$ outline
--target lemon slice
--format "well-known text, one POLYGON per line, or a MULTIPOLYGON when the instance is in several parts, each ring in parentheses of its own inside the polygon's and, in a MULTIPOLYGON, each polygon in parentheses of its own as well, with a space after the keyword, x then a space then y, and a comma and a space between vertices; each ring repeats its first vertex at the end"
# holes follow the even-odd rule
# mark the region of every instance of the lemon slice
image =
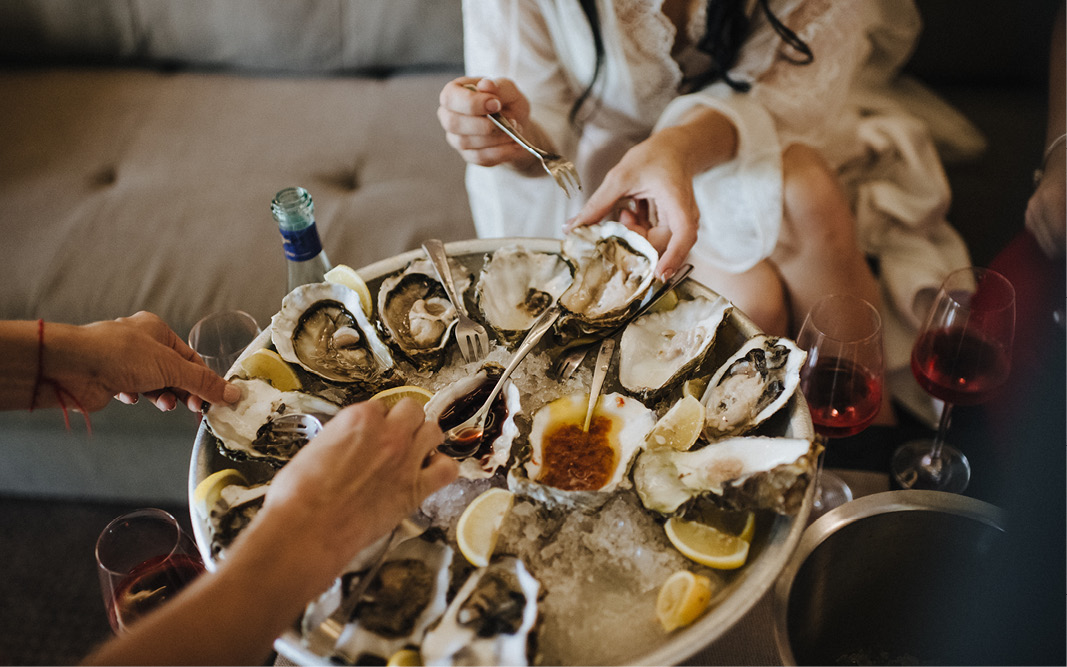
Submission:
POLYGON ((754 511, 733 511, 712 507, 703 507, 695 514, 688 514, 686 519, 710 526, 726 534, 734 535, 750 543, 754 537, 756 526, 756 516, 754 511))
POLYGON ((666 534, 671 543, 685 556, 698 563, 717 569, 736 569, 744 565, 747 559, 750 543, 739 536, 727 533, 709 525, 672 517, 665 525, 666 534))
POLYGON ((472 501, 462 513, 457 524, 457 540, 460 551, 470 563, 478 567, 486 567, 495 548, 501 527, 513 504, 514 494, 510 491, 496 486, 483 492, 472 501))
POLYGON ((676 571, 662 584, 657 597, 656 609, 657 617, 667 633, 690 624, 705 610, 712 596, 712 582, 708 577, 685 570, 676 571))
POLYGON ((382 400, 391 408, 404 398, 413 398, 423 406, 434 396, 433 392, 418 386, 412 385, 404 385, 383 390, 372 396, 370 400, 382 400))
POLYGON ((247 357, 240 363, 247 377, 264 379, 280 391, 292 391, 300 389, 302 385, 299 378, 291 366, 273 350, 266 348, 260 348, 247 357))
POLYGON ((223 488, 234 484, 247 485, 247 480, 240 471, 231 468, 217 471, 205 478, 195 487, 193 495, 193 503, 205 516, 209 516, 211 510, 219 500, 223 488))
POLYGON ((710 378, 706 377, 700 378, 693 378, 685 381, 683 388, 683 396, 693 396, 699 400, 703 395, 705 391, 710 378))
POLYGON ((678 304, 680 300, 675 289, 673 289, 664 294, 653 306, 651 306, 647 312, 654 313, 669 311, 674 309, 678 304))
POLYGON ((394 653, 388 660, 387 667, 421 667, 423 664, 419 651, 412 649, 401 649, 394 653))
POLYGON ((338 264, 324 274, 325 281, 343 285, 355 291, 358 295, 365 314, 371 315, 373 311, 373 305, 371 293, 366 283, 355 270, 348 266, 343 264, 338 264))
POLYGON ((649 447, 668 447, 682 451, 687 450, 695 443, 703 428, 706 414, 705 406, 697 399, 687 395, 673 405, 655 424, 645 439, 649 447))

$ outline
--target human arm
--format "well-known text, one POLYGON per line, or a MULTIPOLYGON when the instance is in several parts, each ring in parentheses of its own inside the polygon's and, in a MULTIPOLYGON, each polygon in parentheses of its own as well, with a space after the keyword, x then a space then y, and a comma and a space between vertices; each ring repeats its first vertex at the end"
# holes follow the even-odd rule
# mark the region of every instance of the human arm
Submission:
POLYGON ((89 412, 102 409, 114 396, 127 403, 135 403, 139 394, 144 394, 161 410, 172 410, 180 399, 192 410, 199 410, 203 402, 232 403, 240 398, 240 389, 231 386, 205 366, 196 354, 156 315, 142 311, 130 317, 78 326, 58 323, 31 321, 0 321, 0 376, 5 380, 0 386, 0 409, 27 409, 33 407, 53 407, 73 402, 74 406, 89 412))
POLYGON ((1065 130, 1065 57, 1065 9, 1060 5, 1054 27, 1050 52, 1048 114, 1046 134, 1047 157, 1044 161, 1036 188, 1028 203, 1025 218, 1026 228, 1031 232, 1046 255, 1052 258, 1063 257, 1067 241, 1067 205, 1064 200, 1067 187, 1067 149, 1062 138, 1065 130))
POLYGON ((263 664, 270 652, 272 641, 296 620, 308 601, 325 590, 353 556, 391 530, 429 494, 450 482, 457 474, 456 462, 445 456, 433 456, 424 468, 424 459, 442 441, 439 427, 425 420, 420 405, 406 398, 391 409, 378 400, 345 408, 275 476, 262 509, 226 553, 216 572, 201 576, 170 603, 136 623, 130 632, 105 644, 87 659, 87 664, 263 664))

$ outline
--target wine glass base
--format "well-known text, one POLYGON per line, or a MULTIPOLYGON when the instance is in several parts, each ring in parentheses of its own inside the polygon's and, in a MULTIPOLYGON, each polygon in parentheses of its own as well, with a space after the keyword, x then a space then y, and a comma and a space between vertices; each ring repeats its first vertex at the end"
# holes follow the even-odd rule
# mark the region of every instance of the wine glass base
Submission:
POLYGON ((928 439, 908 442, 898 448, 894 453, 890 468, 893 477, 902 488, 909 489, 934 490, 956 493, 962 493, 968 485, 971 473, 969 461, 963 453, 947 444, 942 447, 941 454, 936 460, 932 458, 933 441, 928 439))
POLYGON ((839 476, 820 469, 817 480, 817 486, 814 497, 809 521, 813 521, 833 509, 851 501, 854 497, 850 488, 839 476))

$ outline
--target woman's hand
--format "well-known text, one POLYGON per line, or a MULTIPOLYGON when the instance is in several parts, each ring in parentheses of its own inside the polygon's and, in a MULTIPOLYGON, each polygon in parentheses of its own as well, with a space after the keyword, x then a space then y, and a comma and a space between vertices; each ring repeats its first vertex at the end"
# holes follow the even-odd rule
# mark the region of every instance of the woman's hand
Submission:
MULTIPOLYGON (((42 376, 58 384, 78 401, 79 406, 89 412, 103 409, 113 396, 126 403, 135 403, 141 393, 162 411, 172 410, 179 400, 195 411, 201 410, 203 402, 230 404, 240 399, 240 389, 229 384, 208 368, 194 351, 172 331, 164 321, 152 313, 142 311, 132 316, 80 326, 46 323, 43 337, 42 376)), ((53 405, 57 402, 52 390, 42 386, 39 390, 39 405, 53 405)))
POLYGON ((407 398, 389 409, 382 401, 369 401, 345 408, 326 424, 321 432, 274 476, 264 506, 249 530, 281 533, 286 541, 299 545, 303 567, 316 572, 311 590, 323 590, 352 557, 385 534, 416 509, 425 497, 454 480, 459 469, 453 459, 435 452, 443 437, 436 423, 426 420, 420 404, 407 398))
POLYGON ((1064 256, 1067 241, 1067 208, 1065 165, 1067 161, 1067 153, 1061 144, 1052 152, 1046 165, 1041 179, 1027 206, 1025 217, 1025 226, 1035 238, 1046 255, 1053 259, 1064 256))
POLYGON ((568 232, 579 226, 594 224, 615 213, 623 224, 646 237, 661 255, 655 274, 662 280, 667 280, 678 270, 696 241, 700 218, 693 187, 693 179, 701 172, 736 155, 737 135, 733 125, 725 116, 711 109, 697 108, 690 112, 679 125, 663 128, 629 150, 609 172, 578 214, 565 224, 564 231, 568 232))
POLYGON ((505 164, 522 169, 531 167, 536 159, 503 132, 486 116, 491 113, 501 113, 524 133, 530 130, 530 106, 528 101, 511 80, 468 77, 460 77, 450 82, 442 89, 439 100, 438 118, 445 131, 448 143, 457 150, 466 162, 481 166, 494 166, 505 164), (465 86, 474 86, 478 89, 474 92, 465 86))

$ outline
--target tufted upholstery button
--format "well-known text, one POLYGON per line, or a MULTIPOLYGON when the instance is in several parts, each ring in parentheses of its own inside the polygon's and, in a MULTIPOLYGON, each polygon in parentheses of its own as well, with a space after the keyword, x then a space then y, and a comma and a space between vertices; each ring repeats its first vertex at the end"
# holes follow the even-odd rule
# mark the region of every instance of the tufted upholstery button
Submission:
POLYGON ((105 166, 90 176, 90 182, 94 185, 102 187, 113 185, 117 180, 117 170, 111 166, 105 166))

